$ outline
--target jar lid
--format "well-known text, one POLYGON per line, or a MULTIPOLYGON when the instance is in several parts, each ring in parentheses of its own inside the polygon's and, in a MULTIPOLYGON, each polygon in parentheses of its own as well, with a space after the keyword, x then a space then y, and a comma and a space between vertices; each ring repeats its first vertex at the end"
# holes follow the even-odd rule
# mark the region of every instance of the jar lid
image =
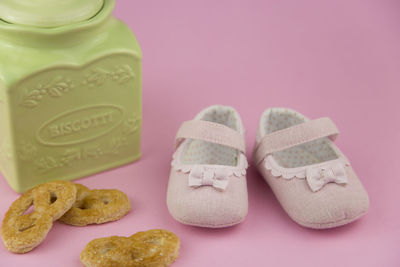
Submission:
POLYGON ((88 20, 96 15, 102 8, 104 4, 104 0, 0 0, 0 19, 9 23, 36 27, 51 28, 57 27, 88 20))

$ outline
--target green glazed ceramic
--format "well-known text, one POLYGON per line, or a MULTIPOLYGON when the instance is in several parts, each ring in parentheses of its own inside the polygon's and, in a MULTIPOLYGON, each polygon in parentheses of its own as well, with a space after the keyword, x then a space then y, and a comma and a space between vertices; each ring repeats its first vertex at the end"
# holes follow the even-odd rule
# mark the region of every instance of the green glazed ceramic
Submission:
POLYGON ((0 0, 0 18, 3 20, 13 24, 17 24, 41 27, 53 27, 62 26, 78 22, 85 21, 95 16, 100 11, 103 6, 104 2, 103 0, 0 0))
POLYGON ((141 111, 141 61, 142 55, 138 42, 128 27, 122 22, 113 17, 114 0, 1 0, 0 11, 0 169, 10 185, 16 192, 23 192, 39 184, 52 180, 71 180, 132 162, 140 157, 141 111), (43 10, 30 8, 34 3, 41 6, 43 10))

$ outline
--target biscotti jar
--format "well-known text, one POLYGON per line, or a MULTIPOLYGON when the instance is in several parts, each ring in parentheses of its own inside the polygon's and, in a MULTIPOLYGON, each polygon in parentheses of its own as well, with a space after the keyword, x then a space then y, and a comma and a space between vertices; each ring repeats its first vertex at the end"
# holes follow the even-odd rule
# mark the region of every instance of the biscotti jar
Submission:
POLYGON ((0 170, 12 188, 18 192, 23 192, 36 185, 52 180, 69 180, 89 175, 134 161, 140 157, 141 109, 141 52, 138 42, 127 25, 113 17, 114 0, 0 0, 0 170))

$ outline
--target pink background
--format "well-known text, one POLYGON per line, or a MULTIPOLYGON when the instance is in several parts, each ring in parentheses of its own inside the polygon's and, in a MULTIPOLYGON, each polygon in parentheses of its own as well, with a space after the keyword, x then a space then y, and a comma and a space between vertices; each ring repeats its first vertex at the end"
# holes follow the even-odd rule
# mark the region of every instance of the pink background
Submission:
MULTIPOLYGON (((393 0, 288 1, 178 0, 162 1, 148 0, 144 1, 118 0, 115 12, 117 16, 127 22, 139 39, 144 53, 144 102, 143 157, 139 162, 78 181, 93 188, 119 188, 128 194, 134 207, 133 212, 118 222, 81 228, 56 223, 45 241, 35 250, 25 255, 12 255, 0 244, 0 266, 80 266, 79 255, 86 243, 95 238, 111 235, 129 235, 137 231, 155 228, 166 228, 178 234, 182 242, 181 255, 174 266, 178 267, 231 266, 364 266, 400 266, 399 246, 400 242, 400 178, 399 150, 400 146, 400 92, 400 2, 393 0), (167 210, 165 200, 174 136, 181 122, 190 119, 203 107, 216 103, 232 105, 240 112, 246 128, 249 155, 254 141, 258 119, 264 108, 276 106, 293 108, 312 118, 329 116, 336 122, 342 134, 337 143, 350 160, 370 195, 371 205, 369 212, 364 218, 350 225, 336 229, 319 231, 302 228, 288 218, 266 184, 252 166, 248 172, 249 212, 247 220, 239 226, 220 230, 201 229, 182 225, 172 219, 167 210)), ((9 188, 4 179, 0 179, 0 218, 18 195, 9 188)))

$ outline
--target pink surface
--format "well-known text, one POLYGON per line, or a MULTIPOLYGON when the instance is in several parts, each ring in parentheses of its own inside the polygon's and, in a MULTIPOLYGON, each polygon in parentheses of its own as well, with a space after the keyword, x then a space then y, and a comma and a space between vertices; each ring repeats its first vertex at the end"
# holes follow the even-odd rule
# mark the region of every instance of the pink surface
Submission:
MULTIPOLYGON (((45 241, 35 250, 25 255, 12 255, 0 244, 0 266, 80 266, 79 253, 91 239, 111 235, 129 235, 137 231, 155 228, 166 228, 178 234, 182 240, 181 256, 174 266, 196 267, 213 266, 364 266, 400 266, 399 246, 400 242, 399 188, 400 110, 399 99, 400 71, 400 3, 396 1, 347 0, 333 1, 306 0, 302 1, 250 1, 214 0, 192 1, 118 0, 115 14, 130 25, 142 45, 144 56, 144 105, 143 158, 137 163, 78 181, 93 188, 119 188, 128 194, 134 207, 133 212, 120 221, 103 225, 78 228, 56 223, 45 241), (249 214, 247 220, 239 226, 221 230, 202 229, 181 225, 169 216, 165 201, 174 136, 181 122, 190 119, 203 107, 216 103, 232 105, 240 112, 246 128, 249 156, 254 141, 258 119, 264 109, 273 105, 293 108, 312 118, 328 116, 335 121, 342 133, 337 142, 342 151, 347 155, 370 195, 371 205, 369 213, 360 221, 338 229, 319 231, 302 228, 288 218, 254 167, 250 167, 248 175, 249 197, 249 214)), ((4 179, 0 179, 0 218, 18 195, 9 188, 4 179)))

